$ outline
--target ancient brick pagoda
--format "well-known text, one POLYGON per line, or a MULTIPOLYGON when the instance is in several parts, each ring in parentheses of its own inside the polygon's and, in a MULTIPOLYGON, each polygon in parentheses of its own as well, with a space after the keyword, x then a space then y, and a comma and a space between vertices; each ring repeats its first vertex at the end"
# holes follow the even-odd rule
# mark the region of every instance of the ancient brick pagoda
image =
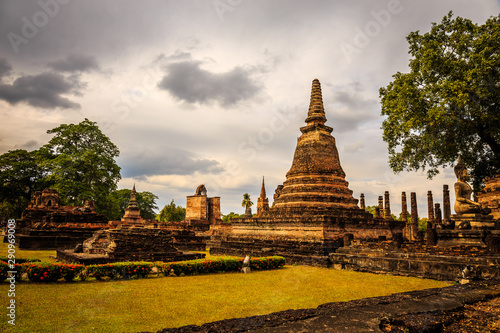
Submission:
POLYGON ((345 178, 345 173, 341 166, 335 139, 331 134, 333 129, 325 125, 326 117, 322 99, 320 83, 316 78, 313 82, 309 109, 306 120, 306 125, 299 130, 303 133, 298 139, 292 165, 286 176, 286 181, 276 189, 272 207, 267 210, 258 208, 258 216, 254 218, 233 219, 230 226, 213 226, 210 252, 215 254, 254 255, 276 254, 285 256, 290 261, 309 262, 313 264, 326 265, 325 256, 342 246, 344 237, 362 239, 392 238, 394 233, 401 233, 405 224, 389 219, 374 219, 372 215, 357 206, 358 200, 354 198, 345 178))
POLYGON ((345 173, 341 167, 335 139, 331 134, 333 129, 325 125, 326 119, 322 98, 320 83, 316 78, 313 82, 308 116, 305 121, 307 125, 299 129, 302 133, 298 140, 291 168, 286 175, 286 180, 278 191, 271 209, 268 214, 272 216, 280 216, 286 214, 298 215, 316 213, 326 214, 334 216, 341 215, 346 211, 357 214, 357 218, 364 220, 370 216, 357 206, 358 199, 353 198, 352 192, 348 187, 348 183, 345 179, 345 173))
POLYGON ((131 192, 131 196, 129 202, 129 204, 125 210, 125 213, 121 220, 122 224, 139 225, 144 225, 145 223, 144 219, 141 217, 140 213, 140 209, 138 206, 136 196, 136 194, 135 183, 131 192))

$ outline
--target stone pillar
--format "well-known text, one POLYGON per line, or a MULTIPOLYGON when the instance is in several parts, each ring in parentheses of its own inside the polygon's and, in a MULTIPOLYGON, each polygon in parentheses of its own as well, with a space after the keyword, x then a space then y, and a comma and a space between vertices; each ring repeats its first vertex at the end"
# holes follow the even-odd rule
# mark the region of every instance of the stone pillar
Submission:
POLYGON ((446 224, 450 222, 451 220, 451 210, 450 195, 448 187, 448 185, 443 185, 443 220, 446 224))
POLYGON ((378 199, 378 206, 379 212, 378 217, 383 217, 384 209, 383 200, 383 196, 379 196, 378 199))
POLYGON ((432 191, 428 191, 427 195, 428 207, 428 220, 432 222, 434 221, 434 207, 433 200, 432 191))
POLYGON ((361 193, 360 198, 360 208, 364 210, 365 210, 366 206, 365 205, 365 198, 364 193, 361 193))
POLYGON ((385 205, 384 210, 384 218, 387 219, 391 219, 390 199, 389 192, 387 191, 385 191, 384 198, 385 205))
POLYGON ((442 217, 440 205, 439 203, 435 203, 435 210, 434 208, 435 216, 435 223, 438 224, 442 224, 442 217))
POLYGON ((401 211, 402 217, 402 221, 406 223, 408 222, 407 207, 407 202, 406 193, 404 192, 402 192, 402 198, 401 196, 402 204, 402 213, 401 211))
POLYGON ((437 243, 437 233, 435 228, 435 224, 432 222, 428 221, 427 224, 427 234, 426 236, 427 238, 426 242, 427 246, 435 246, 437 243))
POLYGON ((381 207, 377 206, 375 208, 375 218, 381 218, 381 213, 380 208, 381 207))
POLYGON ((416 193, 415 192, 411 192, 411 217, 412 233, 413 235, 417 235, 418 231, 418 211, 417 204, 416 193))

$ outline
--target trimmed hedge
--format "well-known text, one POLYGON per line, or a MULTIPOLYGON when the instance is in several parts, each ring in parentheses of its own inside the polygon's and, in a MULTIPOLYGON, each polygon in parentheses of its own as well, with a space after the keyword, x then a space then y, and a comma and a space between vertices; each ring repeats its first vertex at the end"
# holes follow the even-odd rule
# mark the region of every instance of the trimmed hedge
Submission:
POLYGON ((87 276, 90 277, 94 277, 98 280, 102 280, 103 278, 118 279, 122 278, 129 279, 135 277, 141 277, 143 278, 148 276, 154 266, 152 262, 120 262, 116 263, 104 264, 96 265, 92 265, 86 266, 87 276))
MULTIPOLYGON (((241 270, 244 258, 221 258, 212 260, 206 259, 202 259, 182 262, 164 263, 162 266, 163 273, 167 276, 171 275, 171 270, 173 270, 175 275, 194 275, 229 272, 236 272, 241 270)), ((253 270, 267 270, 280 268, 285 265, 285 258, 277 256, 270 257, 252 258, 250 260, 250 268, 253 270)))
MULTIPOLYGON (((156 266, 157 274, 163 274, 170 277, 172 269, 175 276, 188 275, 195 275, 215 273, 236 272, 241 270, 244 258, 228 257, 224 258, 191 260, 193 261, 175 262, 168 263, 160 262, 122 262, 106 264, 85 266, 78 264, 67 264, 44 262, 27 262, 20 264, 15 263, 16 276, 16 280, 20 281, 25 272, 29 282, 55 282, 63 278, 68 282, 73 281, 75 277, 79 276, 82 281, 89 277, 93 277, 97 280, 110 279, 119 279, 146 278, 156 266)), ((280 268, 285 265, 285 258, 276 256, 271 257, 251 258, 250 263, 251 270, 267 270, 280 268)), ((0 282, 3 282, 8 276, 9 266, 7 262, 0 261, 0 282)))
POLYGON ((86 267, 82 265, 51 263, 44 262, 40 264, 20 264, 25 266, 25 271, 30 282, 55 282, 62 278, 63 278, 68 282, 70 282, 86 267))

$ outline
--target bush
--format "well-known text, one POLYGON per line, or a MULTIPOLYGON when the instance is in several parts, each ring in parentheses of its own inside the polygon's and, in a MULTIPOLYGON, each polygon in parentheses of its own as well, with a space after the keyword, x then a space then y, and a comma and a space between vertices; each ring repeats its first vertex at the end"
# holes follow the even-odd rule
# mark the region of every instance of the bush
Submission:
POLYGON ((62 274, 60 268, 56 264, 48 263, 44 263, 40 264, 31 264, 27 267, 26 271, 29 281, 34 282, 55 282, 61 278, 62 274))
POLYGON ((104 278, 115 279, 124 278, 126 279, 136 277, 141 277, 143 278, 148 276, 152 269, 154 263, 146 262, 117 262, 119 263, 114 263, 95 265, 90 265, 86 267, 88 277, 94 277, 98 280, 102 280, 104 278))
MULTIPOLYGON (((24 266, 24 270, 27 274, 29 281, 34 282, 55 282, 62 278, 64 278, 68 282, 73 281, 74 278, 84 269, 83 265, 68 264, 50 263, 42 263, 38 264, 28 263, 23 264, 15 266, 24 266)), ((19 275, 19 269, 18 272, 19 275)))
POLYGON ((4 281, 5 281, 8 276, 9 267, 7 263, 8 262, 0 261, 0 283, 4 281))
MULTIPOLYGON (((202 259, 182 262, 164 263, 161 268, 165 276, 169 276, 172 269, 175 275, 194 275, 214 273, 235 272, 241 270, 244 258, 221 258, 212 260, 206 259, 202 259)), ((276 269, 285 266, 285 258, 276 256, 273 257, 251 258, 250 263, 250 267, 255 270, 265 270, 276 269)))

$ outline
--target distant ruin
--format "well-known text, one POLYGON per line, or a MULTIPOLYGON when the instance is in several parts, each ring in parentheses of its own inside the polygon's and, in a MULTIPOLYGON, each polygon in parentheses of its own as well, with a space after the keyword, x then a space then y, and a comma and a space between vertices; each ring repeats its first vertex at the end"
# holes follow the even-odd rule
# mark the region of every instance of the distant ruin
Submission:
POLYGON ((206 231, 208 229, 208 225, 213 224, 221 223, 220 201, 220 197, 213 197, 209 198, 207 195, 207 188, 202 184, 196 188, 195 195, 187 196, 186 213, 185 221, 189 224, 194 226, 199 225, 207 225, 206 231))
POLYGON ((21 219, 17 220, 16 231, 16 244, 22 249, 45 249, 70 248, 90 237, 96 231, 108 227, 108 219, 103 215, 95 212, 95 206, 93 201, 86 201, 84 207, 72 206, 60 206, 59 193, 53 189, 46 189, 44 190, 35 192, 30 202, 28 207, 23 213, 21 219))

